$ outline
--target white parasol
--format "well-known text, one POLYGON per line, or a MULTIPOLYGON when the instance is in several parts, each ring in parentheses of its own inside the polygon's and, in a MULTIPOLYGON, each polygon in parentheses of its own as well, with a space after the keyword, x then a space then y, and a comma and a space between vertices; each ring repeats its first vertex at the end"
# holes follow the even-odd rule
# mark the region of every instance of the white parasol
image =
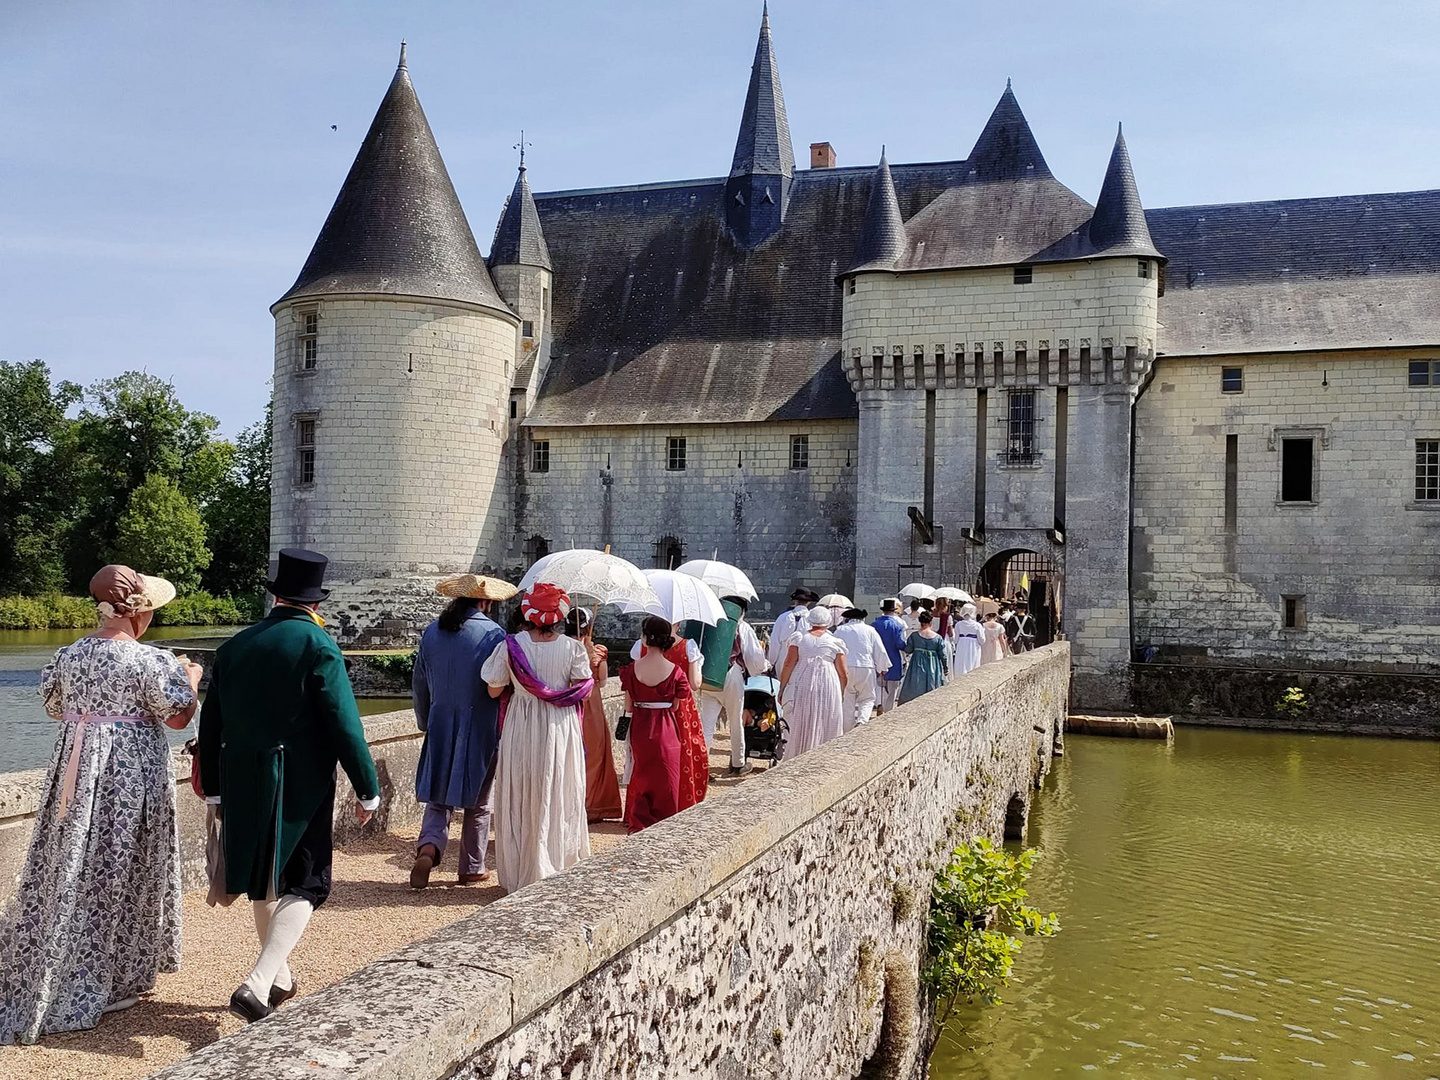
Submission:
POLYGON ((819 606, 824 607, 838 607, 846 609, 853 608, 855 605, 851 599, 841 594, 827 594, 818 601, 819 606))
POLYGON ((727 617, 722 603, 711 587, 697 577, 676 571, 661 569, 648 569, 643 572, 659 600, 645 605, 631 603, 621 604, 621 611, 627 613, 645 613, 660 616, 673 624, 691 620, 697 620, 712 626, 727 617))
POLYGON ((943 598, 949 600, 959 601, 963 603, 973 603, 973 598, 969 593, 955 586, 944 586, 934 591, 934 598, 938 599, 943 598))
POLYGON ((659 604, 659 599, 644 573, 633 564, 617 556, 593 549, 574 549, 551 553, 533 564, 520 583, 522 593, 538 582, 545 582, 559 586, 573 597, 584 596, 599 604, 635 604, 645 606, 659 604))
POLYGON ((739 596, 750 601, 758 601, 758 594, 747 575, 733 565, 713 560, 690 560, 676 568, 676 572, 698 578, 713 589, 717 596, 739 596))
POLYGON ((899 591, 898 596, 922 599, 930 599, 936 595, 936 589, 919 582, 912 582, 899 591))

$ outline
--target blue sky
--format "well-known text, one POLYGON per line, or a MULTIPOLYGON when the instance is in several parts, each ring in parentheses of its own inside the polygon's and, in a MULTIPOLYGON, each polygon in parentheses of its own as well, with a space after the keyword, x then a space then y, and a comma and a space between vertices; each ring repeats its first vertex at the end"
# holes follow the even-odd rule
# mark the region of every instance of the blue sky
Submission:
MULTIPOLYGON (((402 36, 408 40, 411 75, 483 251, 513 180, 518 128, 526 128, 532 186, 545 190, 722 175, 728 168, 759 23, 759 1, 572 3, 117 0, 0 0, 0 359, 46 359, 57 376, 85 382, 139 366, 173 380, 187 404, 216 414, 229 434, 261 415, 272 363, 273 325, 267 309, 298 273, 390 79, 402 36)), ((1009 77, 1055 175, 1090 201, 1096 197, 1118 120, 1123 120, 1144 203, 1157 206, 1440 187, 1440 4, 1429 2, 1077 0, 1001 4, 934 1, 774 0, 772 24, 798 161, 807 162, 810 141, 832 141, 843 166, 875 162, 883 141, 893 162, 963 158, 1009 77)))

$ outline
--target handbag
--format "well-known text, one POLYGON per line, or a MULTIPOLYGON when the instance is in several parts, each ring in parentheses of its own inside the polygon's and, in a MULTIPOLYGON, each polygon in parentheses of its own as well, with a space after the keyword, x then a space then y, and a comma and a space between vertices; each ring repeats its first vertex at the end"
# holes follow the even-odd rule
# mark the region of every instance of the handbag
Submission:
POLYGON ((626 741, 631 724, 632 718, 630 714, 623 714, 618 717, 615 729, 615 737, 617 741, 626 741))
POLYGON ((184 752, 190 756, 190 784, 196 796, 203 800, 205 797, 202 789, 201 778, 201 769, 198 748, 198 739, 191 739, 184 744, 184 752))

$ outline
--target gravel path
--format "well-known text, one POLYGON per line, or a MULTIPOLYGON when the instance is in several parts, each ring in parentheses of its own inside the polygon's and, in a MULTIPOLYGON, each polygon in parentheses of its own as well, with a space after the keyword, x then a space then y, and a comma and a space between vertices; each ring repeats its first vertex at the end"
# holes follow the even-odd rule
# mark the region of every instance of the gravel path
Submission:
MULTIPOLYGON (((202 891, 185 896, 183 958, 180 972, 160 976, 156 988, 129 1011, 104 1016, 96 1030, 44 1037, 38 1046, 0 1046, 0 1077, 9 1080, 125 1080, 145 1076, 244 1026, 226 1008, 230 994, 248 972, 258 951, 249 904, 241 901, 228 908, 207 908, 202 891)), ((419 828, 361 840, 335 852, 333 895, 315 916, 290 961, 305 994, 335 983, 355 970, 476 911, 502 896, 492 869, 484 882, 461 888, 455 881, 460 826, 457 816, 445 862, 433 873, 429 890, 411 891, 407 881, 419 828)), ((729 739, 721 733, 711 753, 711 797, 719 796, 740 781, 726 774, 729 739)), ((625 830, 618 821, 590 826, 593 854, 624 844, 625 830)), ((493 842, 488 862, 493 866, 493 842)))

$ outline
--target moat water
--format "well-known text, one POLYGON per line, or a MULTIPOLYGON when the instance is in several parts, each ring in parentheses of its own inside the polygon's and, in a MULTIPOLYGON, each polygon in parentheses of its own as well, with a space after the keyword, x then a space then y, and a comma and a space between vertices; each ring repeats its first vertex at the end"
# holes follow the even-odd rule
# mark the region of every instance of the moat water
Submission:
POLYGON ((1286 1078, 1290 1077, 1421 1078, 1440 1076, 1440 743, 1181 728, 1173 744, 1072 735, 1033 807, 1028 842, 1046 851, 1030 887, 1034 903, 1061 916, 1063 932, 1048 941, 1027 940, 1004 1006, 969 1011, 950 1026, 932 1061, 935 1080, 999 1080, 1024 1075, 1069 1077, 1286 1078))
MULTIPOLYGON (((38 693, 40 672, 58 648, 89 632, 85 630, 50 630, 46 631, 0 631, 0 772, 47 767, 55 744, 56 726, 43 710, 38 693)), ((236 631, 237 627, 155 627, 146 634, 144 641, 211 638, 217 643, 236 631)), ((360 699, 358 703, 363 715, 410 707, 409 699, 360 699)), ((184 731, 166 731, 172 744, 181 745, 195 734, 194 723, 184 731)))

